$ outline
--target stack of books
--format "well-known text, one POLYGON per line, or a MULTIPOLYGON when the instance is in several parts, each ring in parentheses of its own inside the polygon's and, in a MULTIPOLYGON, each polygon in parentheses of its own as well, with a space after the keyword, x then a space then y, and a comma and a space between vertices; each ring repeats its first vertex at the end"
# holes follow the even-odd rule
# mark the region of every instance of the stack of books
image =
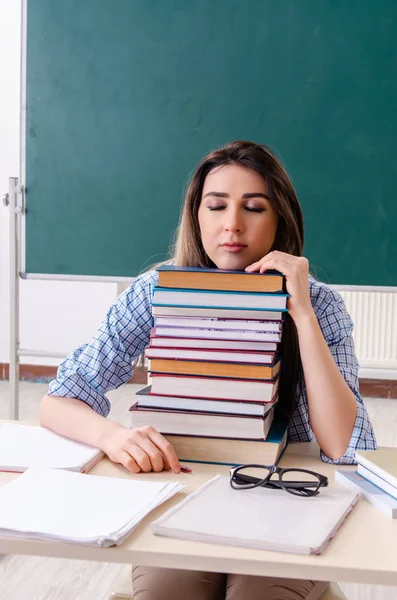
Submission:
POLYGON ((152 303, 156 326, 152 331, 150 344, 146 351, 146 357, 149 361, 149 386, 137 393, 137 400, 131 408, 132 426, 138 427, 149 423, 167 437, 174 447, 180 459, 229 464, 256 462, 274 465, 286 443, 286 424, 274 419, 274 407, 277 401, 281 363, 277 349, 282 337, 283 321, 288 295, 284 291, 285 284, 283 275, 273 270, 263 274, 172 266, 158 268, 158 285, 154 288, 152 303))
POLYGON ((376 507, 392 518, 397 518, 397 448, 393 447, 382 447, 375 450, 361 450, 355 452, 355 459, 357 463, 357 471, 350 470, 336 471, 335 475, 335 479, 343 485, 349 488, 360 492, 363 497, 376 507))

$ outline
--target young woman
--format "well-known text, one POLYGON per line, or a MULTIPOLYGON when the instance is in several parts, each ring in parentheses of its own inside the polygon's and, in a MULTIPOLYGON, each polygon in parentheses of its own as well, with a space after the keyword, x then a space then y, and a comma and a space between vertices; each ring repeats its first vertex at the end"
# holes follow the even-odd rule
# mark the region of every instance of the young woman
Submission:
MULTIPOLYGON (((318 440, 324 462, 352 463, 356 448, 375 448, 376 444, 371 424, 358 389, 358 366, 352 338, 352 323, 340 295, 310 276, 308 261, 302 255, 304 238, 302 213, 297 197, 287 173, 274 155, 267 147, 248 142, 233 142, 205 157, 195 172, 186 196, 173 259, 177 265, 208 267, 263 272, 267 269, 277 269, 285 275, 287 290, 290 295, 281 351, 284 357, 278 408, 289 416, 289 440, 294 441, 318 440)), ((59 368, 56 379, 50 383, 48 395, 43 398, 40 415, 41 424, 65 436, 99 447, 115 462, 120 463, 133 473, 171 469, 178 474, 180 467, 174 450, 161 434, 149 426, 131 430, 106 419, 110 408, 105 393, 130 379, 133 361, 148 345, 153 319, 151 312, 151 291, 157 280, 156 271, 150 271, 136 278, 131 286, 117 299, 91 342, 74 351, 59 368)), ((173 598, 245 600, 306 599, 314 600, 322 594, 325 585, 319 582, 136 567, 133 571, 133 587, 140 600, 156 600, 173 598)))

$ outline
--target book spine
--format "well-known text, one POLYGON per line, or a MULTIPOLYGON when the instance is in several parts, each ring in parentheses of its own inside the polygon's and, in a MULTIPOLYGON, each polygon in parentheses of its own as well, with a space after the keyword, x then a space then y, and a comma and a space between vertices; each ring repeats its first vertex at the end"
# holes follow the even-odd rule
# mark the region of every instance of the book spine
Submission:
POLYGON ((366 458, 360 456, 359 451, 355 455, 355 459, 359 465, 371 472, 381 479, 389 483, 393 487, 397 488, 397 478, 383 469, 366 458))
POLYGON ((390 495, 397 500, 397 488, 393 486, 389 483, 368 469, 359 464, 358 465, 357 470, 358 474, 368 481, 369 481, 377 486, 382 490, 390 495))
POLYGON ((387 496, 391 501, 392 497, 382 490, 367 480, 363 478, 357 473, 354 474, 362 479, 362 483, 357 482, 350 478, 351 471, 343 472, 345 471, 335 471, 335 480, 345 487, 358 492, 370 503, 376 508, 380 510, 389 517, 393 518, 397 518, 397 501, 394 509, 385 499, 387 496))

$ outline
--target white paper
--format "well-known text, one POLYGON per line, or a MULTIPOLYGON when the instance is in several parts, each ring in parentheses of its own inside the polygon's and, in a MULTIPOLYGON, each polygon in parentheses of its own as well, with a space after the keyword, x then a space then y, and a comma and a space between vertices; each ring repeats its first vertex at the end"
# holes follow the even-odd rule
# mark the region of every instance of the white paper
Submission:
POLYGON ((79 470, 102 456, 102 452, 98 449, 63 437, 45 428, 11 423, 0 424, 0 470, 7 471, 23 471, 30 467, 62 468, 64 469, 79 470))
POLYGON ((21 534, 38 539, 54 538, 73 542, 108 545, 122 541, 149 512, 179 491, 183 486, 177 483, 165 482, 149 482, 137 479, 96 476, 55 469, 29 469, 19 477, 0 489, 0 532, 4 535, 16 535, 21 534))

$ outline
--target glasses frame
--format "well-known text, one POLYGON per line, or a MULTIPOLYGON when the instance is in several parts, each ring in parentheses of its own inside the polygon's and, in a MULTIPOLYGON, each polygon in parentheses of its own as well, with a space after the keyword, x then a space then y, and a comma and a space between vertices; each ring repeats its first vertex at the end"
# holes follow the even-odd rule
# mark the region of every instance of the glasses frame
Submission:
POLYGON ((328 487, 328 478, 321 474, 310 470, 297 468, 281 468, 274 465, 245 464, 230 468, 230 484, 233 490, 244 490, 253 489, 257 487, 265 487, 269 489, 282 489, 291 494, 303 497, 310 497, 318 495, 321 487, 328 487), (303 481, 295 481, 283 482, 282 478, 285 473, 293 471, 303 473, 316 477, 318 481, 314 489, 313 482, 303 481), (250 468, 268 469, 268 474, 262 479, 248 475, 240 474, 240 478, 245 480, 246 483, 239 484, 234 481, 238 477, 240 471, 250 468), (278 480, 270 480, 274 474, 278 474, 278 480))

